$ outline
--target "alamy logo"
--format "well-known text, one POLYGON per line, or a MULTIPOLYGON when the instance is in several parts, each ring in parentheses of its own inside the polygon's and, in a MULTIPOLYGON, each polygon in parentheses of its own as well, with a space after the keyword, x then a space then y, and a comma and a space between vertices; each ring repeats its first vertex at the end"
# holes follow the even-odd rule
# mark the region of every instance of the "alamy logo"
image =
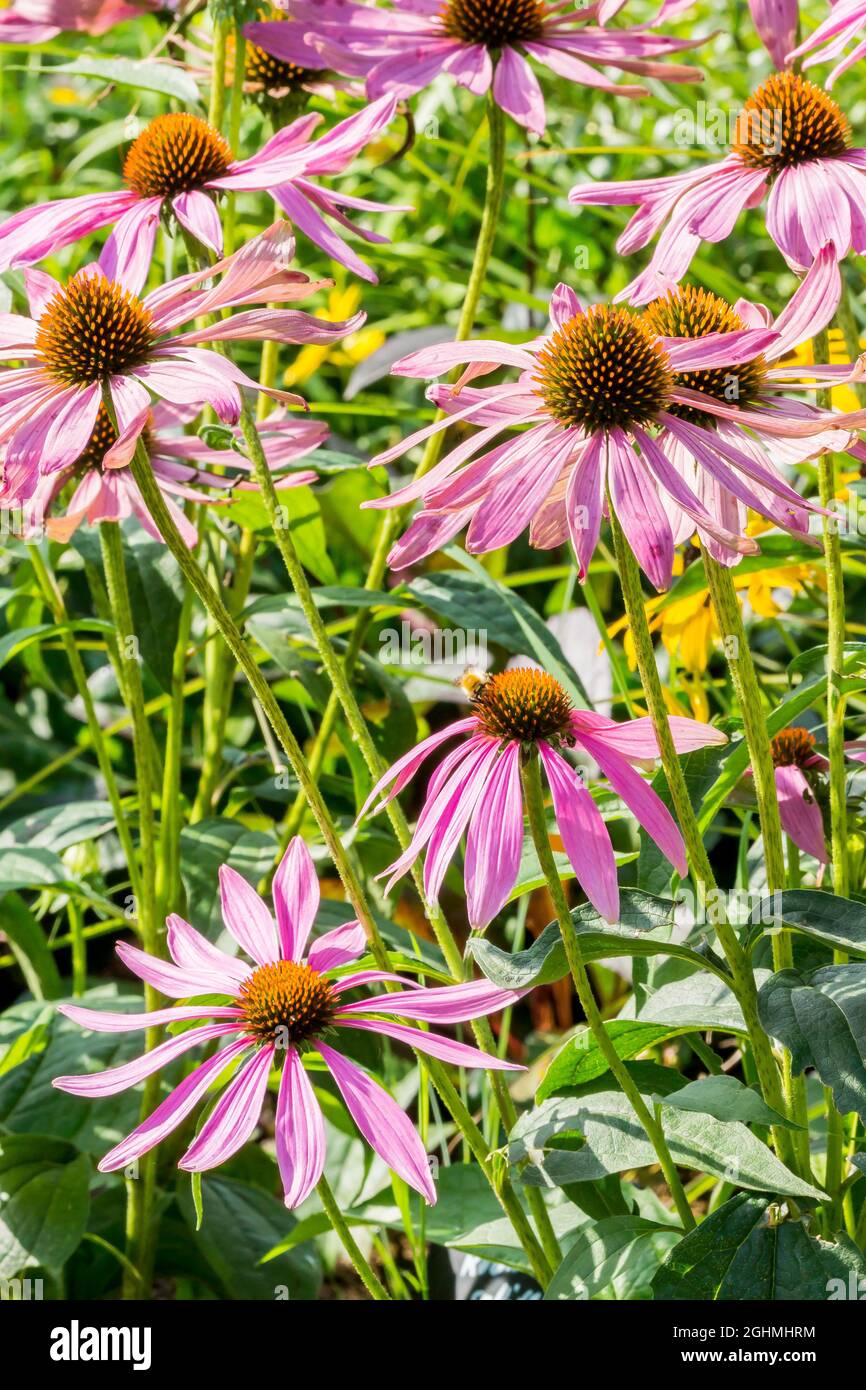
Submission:
POLYGON ((50 1358, 59 1362, 79 1361, 132 1362, 134 1370, 148 1370, 151 1365, 151 1342, 152 1332, 150 1328, 110 1327, 81 1326, 76 1319, 67 1327, 55 1327, 51 1333, 50 1358))

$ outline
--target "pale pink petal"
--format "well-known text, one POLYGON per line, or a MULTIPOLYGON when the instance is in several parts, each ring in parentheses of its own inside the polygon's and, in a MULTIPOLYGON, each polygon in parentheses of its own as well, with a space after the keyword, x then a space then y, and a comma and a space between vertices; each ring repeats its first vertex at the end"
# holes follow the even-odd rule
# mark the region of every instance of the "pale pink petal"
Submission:
POLYGON ((794 765, 786 765, 775 768, 775 780, 778 798, 780 819, 785 832, 801 850, 823 863, 828 862, 822 814, 807 780, 801 769, 794 765))
POLYGON ((356 1019, 346 1020, 336 1018, 336 1026, 385 1035, 438 1059, 457 1066, 495 1070, 521 1071, 526 1069, 518 1064, 510 1063, 477 1048, 436 1034, 400 1025, 389 1021, 356 1019))
POLYGON ((282 955, 284 959, 300 961, 305 953, 307 940, 319 907, 320 893, 315 867, 306 845, 298 835, 290 841, 275 874, 272 888, 282 955))
POLYGON ((520 863, 524 831, 520 770, 520 748, 516 743, 506 747, 494 768, 473 815, 467 837, 464 874, 469 922, 474 929, 484 929, 504 905, 516 881, 520 863))
POLYGON ((277 1159, 283 1184, 285 1205, 290 1209, 299 1206, 316 1186, 322 1175, 326 1154, 326 1142, 322 1112, 299 1054, 295 1048, 289 1048, 286 1053, 278 1095, 275 1130, 277 1159))
POLYGON ((264 1046, 244 1063, 225 1089, 196 1137, 178 1162, 180 1170, 194 1172, 205 1171, 221 1164, 238 1152, 252 1135, 258 1123, 274 1056, 274 1046, 264 1046))
POLYGON ((619 915, 619 897, 615 859, 608 832, 602 817, 581 777, 559 754, 542 742, 539 751, 551 789, 556 823, 567 854, 580 884, 595 907, 609 922, 617 922, 619 915))
POLYGON ((237 1022, 225 1022, 188 1030, 178 1036, 171 1038, 145 1054, 119 1066, 91 1074, 62 1076, 53 1078, 52 1086, 71 1094, 98 1097, 117 1094, 135 1085, 199 1044, 238 1032, 237 1022))
POLYGON ((277 937, 272 917, 265 904, 254 888, 239 874, 227 864, 223 864, 219 871, 219 879, 222 915, 226 927, 241 947, 259 965, 274 963, 280 958, 277 937))
POLYGON ((353 921, 338 927, 324 934, 315 941, 310 948, 307 963, 314 970, 323 973, 351 962, 363 954, 367 945, 366 933, 359 922, 353 921))

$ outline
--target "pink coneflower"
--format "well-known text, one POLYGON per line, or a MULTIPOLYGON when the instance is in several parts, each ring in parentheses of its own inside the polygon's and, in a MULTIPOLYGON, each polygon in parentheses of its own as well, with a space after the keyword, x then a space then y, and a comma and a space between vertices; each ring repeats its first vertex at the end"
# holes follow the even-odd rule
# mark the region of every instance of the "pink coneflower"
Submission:
POLYGON ((54 1078, 53 1085, 76 1096, 101 1097, 127 1090, 201 1044, 217 1042, 221 1049, 185 1077, 139 1127, 106 1154, 98 1165, 101 1172, 117 1171, 156 1146, 182 1123, 230 1066, 237 1068, 178 1164, 185 1171, 207 1171, 226 1161, 248 1141, 257 1125, 273 1067, 281 1067, 276 1112, 276 1150, 287 1207, 300 1206, 321 1177, 326 1157, 323 1116, 302 1058, 316 1052, 326 1064, 359 1131, 384 1162, 432 1204, 436 1199, 427 1156, 409 1117, 376 1080, 337 1049, 341 1028, 379 1034, 454 1065, 512 1070, 522 1069, 437 1033, 406 1026, 395 1017, 448 1026, 496 1012, 522 997, 483 980, 436 988, 421 988, 401 976, 370 969, 337 974, 364 953, 367 939, 359 922, 349 922, 306 944, 319 906, 319 888, 312 860, 301 838, 292 840, 272 882, 277 924, 256 890, 226 864, 219 875, 224 926, 252 962, 225 954, 175 914, 167 919, 170 964, 122 942, 116 952, 132 972, 171 999, 206 999, 142 1014, 99 1012, 72 1005, 59 1006, 66 1016, 93 1032, 129 1032, 196 1019, 211 1020, 174 1036, 141 1057, 100 1073, 54 1078), (383 980, 408 984, 408 990, 352 1000, 345 998, 360 987, 383 980), (212 1004, 212 996, 225 997, 226 1004, 212 1004))
POLYGON ((828 89, 832 87, 836 79, 866 54, 866 0, 837 0, 832 5, 831 13, 803 42, 787 56, 791 61, 809 53, 802 67, 807 68, 837 57, 844 52, 849 43, 855 45, 833 69, 825 82, 828 89))
POLYGON ((818 770, 828 766, 826 759, 815 752, 815 737, 803 727, 790 727, 772 738, 771 747, 780 818, 783 830, 800 849, 824 864, 828 863, 822 813, 816 797, 816 775, 818 770))
MULTIPOLYGON (((698 297, 695 314, 690 292, 671 296, 645 315, 601 304, 582 311, 573 291, 560 284, 551 301, 551 328, 545 336, 520 346, 490 340, 434 345, 399 361, 392 370, 401 375, 424 378, 441 375, 462 363, 471 364, 457 387, 433 387, 427 394, 447 415, 374 459, 371 466, 384 465, 457 420, 481 426, 424 477, 363 506, 387 509, 423 497, 423 506, 388 559, 394 569, 413 563, 449 542, 467 525, 467 549, 482 553, 509 544, 529 525, 531 544, 548 549, 571 540, 584 578, 607 510, 606 489, 639 563, 657 589, 670 586, 676 534, 698 530, 720 553, 733 557, 758 550, 755 542, 739 533, 742 519, 735 502, 786 528, 805 533, 813 506, 789 487, 753 435, 756 430, 781 441, 826 432, 834 418, 781 395, 795 388, 792 369, 771 369, 760 353, 786 347, 827 323, 838 301, 839 277, 832 251, 824 252, 775 326, 756 310, 757 326, 731 312, 706 317, 713 296, 698 297), (462 383, 503 366, 517 367, 521 374, 518 384, 476 388, 462 383), (513 427, 528 427, 503 444, 496 437, 513 427), (687 481, 689 459, 696 463, 687 481)), ((850 437, 838 429, 831 438, 838 448, 850 437)), ((812 445, 813 452, 827 445, 821 436, 812 445)))
MULTIPOLYGON (((161 540, 129 467, 138 436, 136 420, 121 440, 102 405, 86 449, 71 468, 48 474, 2 467, 0 509, 19 513, 25 534, 38 534, 43 528, 50 539, 66 542, 85 519, 90 524, 136 516, 150 535, 161 540), (60 516, 51 514, 68 484, 78 481, 60 516)), ((159 401, 150 412, 142 433, 154 475, 177 527, 190 548, 198 543, 198 532, 176 500, 211 504, 215 499, 203 487, 219 491, 255 489, 255 484, 242 479, 252 466, 232 450, 210 448, 204 440, 179 431, 198 414, 198 407, 175 407, 159 401), (231 470, 221 475, 209 470, 216 465, 231 470)), ((275 475, 275 486, 282 490, 318 480, 313 470, 281 471, 320 445, 329 433, 325 423, 291 417, 281 410, 269 415, 259 428, 268 462, 275 475)))
POLYGON ((376 276, 325 218, 373 243, 386 243, 387 238, 357 226, 340 210, 389 211, 389 206, 321 188, 313 179, 343 172, 360 150, 391 121, 397 100, 388 96, 344 120, 315 142, 309 139, 324 117, 308 114, 280 130, 250 159, 236 160, 224 138, 201 117, 176 112, 154 118, 131 145, 123 166, 126 190, 91 194, 27 208, 0 225, 0 270, 31 264, 105 226, 116 224, 100 259, 128 287, 138 291, 146 280, 161 214, 171 211, 182 229, 212 251, 222 252, 222 229, 215 196, 229 191, 267 191, 299 230, 336 261, 364 279, 375 282, 376 276))
MULTIPOLYGON (((85 268, 64 287, 43 272, 27 271, 31 316, 0 314, 0 358, 22 362, 22 367, 0 369, 0 449, 4 451, 6 476, 15 478, 15 491, 22 492, 25 474, 49 473, 73 467, 89 445, 105 390, 109 392, 124 446, 130 449, 147 424, 152 395, 178 405, 210 405, 220 419, 234 425, 240 417, 240 388, 261 389, 225 356, 200 346, 223 341, 274 339, 294 343, 328 343, 355 329, 365 319, 362 314, 345 323, 328 323, 296 310, 253 309, 187 332, 174 332, 181 324, 234 306, 300 299, 320 286, 288 267, 295 246, 286 224, 276 225, 212 268, 176 279, 155 289, 142 299, 98 265, 85 268), (202 281, 215 277, 212 288, 202 288, 202 281)), ((303 404, 296 396, 272 389, 268 393, 288 403, 303 404)))
POLYGON ((738 117, 732 149, 722 161, 666 177, 577 185, 568 195, 574 205, 638 205, 638 209, 615 245, 623 255, 641 249, 662 229, 650 263, 617 297, 639 305, 657 296, 660 277, 677 281, 685 274, 702 240, 719 243, 729 236, 741 210, 757 206, 769 189, 766 228, 792 269, 805 272, 825 245, 832 244, 840 261, 852 250, 866 252, 866 149, 853 146, 850 124, 838 105, 823 90, 800 75, 788 72, 773 74, 750 96, 738 117))
MULTIPOLYGON (((619 897, 614 853, 605 823, 581 774, 563 758, 563 749, 577 746, 596 762, 613 788, 682 877, 688 873, 682 837, 665 804, 633 768, 658 758, 658 744, 649 717, 620 724, 598 713, 574 709, 564 688, 548 673, 533 668, 517 668, 483 680, 472 694, 473 714, 433 734, 397 761, 374 788, 360 814, 364 815, 381 793, 389 787, 377 811, 394 798, 410 781, 429 754, 456 735, 470 736, 443 759, 433 776, 410 845, 384 873, 390 875, 386 893, 427 847, 423 881, 429 898, 436 899, 446 871, 464 832, 468 830, 464 871, 469 919, 473 928, 485 928, 507 900, 517 880, 524 834, 521 764, 526 757, 538 755, 550 786, 557 828, 576 876, 591 903, 611 922, 618 920, 619 897)), ((669 723, 679 753, 727 741, 724 733, 690 719, 675 717, 669 723)))
POLYGON ((0 14, 0 44, 37 44, 46 42, 64 32, 78 32, 98 36, 124 21, 141 18, 145 13, 174 8, 167 0, 131 0, 130 4, 122 0, 18 0, 14 5, 0 14))
MULTIPOLYGON (((700 70, 658 60, 705 42, 656 35, 647 27, 611 31, 589 24, 599 7, 577 7, 567 0, 396 0, 389 7, 366 6, 335 0, 291 1, 292 25, 265 22, 246 25, 244 33, 262 49, 289 62, 304 62, 301 45, 316 48, 328 68, 366 79, 368 96, 375 99, 388 92, 405 99, 427 86, 443 72, 477 96, 492 90, 495 102, 529 131, 542 135, 546 125, 545 103, 539 83, 527 59, 532 58, 558 76, 581 85, 627 96, 646 95, 644 86, 616 84, 595 70, 599 66, 675 82, 701 81, 700 70)), ((677 3, 662 8, 659 19, 683 7, 677 3)), ((615 3, 606 7, 611 15, 622 7, 615 3)))

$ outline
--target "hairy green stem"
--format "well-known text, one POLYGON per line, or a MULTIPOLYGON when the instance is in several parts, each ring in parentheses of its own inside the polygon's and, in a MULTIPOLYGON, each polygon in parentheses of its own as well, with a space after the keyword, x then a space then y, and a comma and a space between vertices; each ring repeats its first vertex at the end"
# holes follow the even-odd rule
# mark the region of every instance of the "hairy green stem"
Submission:
MULTIPOLYGON (((760 687, 742 620, 740 605, 730 570, 704 553, 704 563, 709 589, 719 628, 723 638, 733 687, 740 709, 749 755, 760 821, 768 891, 771 895, 781 891, 786 883, 785 855, 773 761, 760 687)), ((789 1049, 782 1049, 782 1076, 787 1112, 803 1128, 794 1134, 793 1141, 799 1169, 803 1177, 810 1174, 809 1139, 805 1076, 794 1076, 789 1049)), ((782 927, 772 934, 773 967, 777 971, 792 967, 793 951, 790 931, 782 927)))
POLYGON ((368 1292, 375 1301, 390 1301, 390 1296, 358 1246, 342 1213, 326 1178, 322 1176, 317 1185, 316 1190, 325 1212, 346 1253, 368 1292))
MULTIPOLYGON (((139 805, 139 848, 141 870, 136 908, 143 949, 150 954, 158 956, 160 947, 156 900, 156 842, 153 809, 153 789, 150 734, 145 705, 141 670, 126 577, 120 528, 117 522, 102 522, 99 528, 107 593, 115 629, 121 693, 132 718, 133 745, 139 805)), ((154 1236, 152 1216, 155 1187, 155 1155, 151 1151, 139 1160, 138 1175, 127 1178, 126 1256, 140 1273, 142 1283, 134 1284, 128 1270, 124 1266, 123 1289, 124 1298, 147 1297, 154 1236)), ((161 1086, 158 1074, 145 1080, 140 1110, 142 1121, 154 1110, 161 1086)), ((145 1009, 152 1010, 159 1007, 158 995, 152 986, 145 984, 145 1009)), ((145 1052, 151 1051, 159 1042, 159 1029, 147 1029, 145 1036, 145 1052)))
POLYGON ((614 1078, 629 1101, 655 1152, 679 1216, 686 1230, 692 1229, 696 1224, 660 1123, 650 1111, 624 1062, 619 1056, 602 1019, 582 956, 579 941, 556 866, 548 832, 538 756, 534 750, 522 765, 521 774, 530 832, 554 906, 567 959, 577 995, 592 1034, 614 1078))
MULTIPOLYGON (((63 630, 61 640, 76 689, 84 709, 87 726, 97 763, 105 785, 121 846, 128 866, 133 894, 139 895, 139 875, 137 858, 106 742, 106 737, 99 722, 87 679, 87 674, 72 633, 63 630)), ((70 620, 61 591, 38 546, 33 543, 28 549, 37 580, 56 624, 65 628, 70 620)))
MULTIPOLYGON (((621 587, 642 686, 658 742, 661 762, 668 784, 677 821, 683 835, 699 901, 704 906, 711 893, 715 902, 719 895, 680 762, 675 749, 646 615, 638 565, 611 506, 611 523, 621 587)), ((785 1103, 779 1076, 770 1041, 760 1022, 755 981, 750 961, 731 925, 720 912, 714 927, 732 976, 732 987, 742 1010, 763 1096, 769 1105, 783 1113, 785 1103)), ((773 1132, 774 1143, 778 1153, 788 1162, 794 1154, 790 1130, 778 1125, 773 1132)))

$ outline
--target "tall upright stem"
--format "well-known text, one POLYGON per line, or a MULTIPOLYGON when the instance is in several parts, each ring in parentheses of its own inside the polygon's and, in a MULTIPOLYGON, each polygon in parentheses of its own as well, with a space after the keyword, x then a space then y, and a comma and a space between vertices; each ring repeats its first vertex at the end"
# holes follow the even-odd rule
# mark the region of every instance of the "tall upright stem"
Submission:
MULTIPOLYGON (((724 639, 731 679, 740 709, 749 755, 760 821, 768 891, 772 895, 785 888, 786 875, 785 855, 773 761, 760 688, 742 620, 740 605, 730 570, 704 553, 704 566, 720 632, 724 639)), ((805 1076, 793 1075, 790 1051, 782 1049, 783 1086, 788 1114, 802 1127, 794 1135, 794 1146, 800 1170, 807 1177, 810 1170, 808 1119, 805 1076)), ((790 968, 794 962, 791 932, 782 927, 772 937, 773 964, 776 971, 790 968)))
MULTIPOLYGON (((120 528, 117 522, 102 522, 99 528, 108 599, 116 631, 117 658, 123 699, 131 716, 138 797, 140 873, 136 912, 144 951, 158 956, 160 944, 156 900, 156 853, 150 732, 146 713, 140 661, 126 577, 120 528)), ((139 1161, 139 1175, 127 1178, 126 1254, 131 1265, 139 1272, 141 1282, 135 1281, 124 1265, 123 1288, 125 1298, 144 1297, 147 1293, 154 1238, 152 1214, 155 1191, 155 1154, 150 1152, 139 1161)), ((152 1112, 158 1099, 160 1083, 158 1073, 145 1080, 141 1104, 142 1121, 152 1112)), ((159 998, 152 986, 145 984, 145 1008, 150 1011, 159 1007, 159 998)), ((159 1043, 159 1029, 147 1029, 145 1036, 145 1053, 151 1050, 159 1043)))
POLYGON ((619 1056, 602 1019, 582 957, 578 936, 573 923, 552 851, 545 816, 541 775, 537 754, 533 751, 521 768, 525 802, 531 835, 554 906, 567 959, 577 995, 593 1037, 619 1086, 629 1101, 655 1152, 679 1216, 687 1232, 696 1225, 675 1164, 665 1139, 662 1125, 650 1111, 624 1062, 619 1056))
MULTIPOLYGON (((638 565, 611 505, 611 524, 623 597, 642 685, 658 742, 660 757, 670 791, 676 818, 684 838, 691 869, 700 900, 705 903, 709 895, 718 900, 716 885, 680 762, 675 749, 646 615, 638 565)), ((732 986, 742 1011, 764 1099, 775 1109, 782 1111, 785 1103, 770 1041, 760 1022, 755 981, 749 959, 731 925, 720 912, 714 926, 732 976, 732 986)), ((789 1130, 779 1125, 772 1133, 777 1151, 787 1161, 794 1153, 789 1130)))

